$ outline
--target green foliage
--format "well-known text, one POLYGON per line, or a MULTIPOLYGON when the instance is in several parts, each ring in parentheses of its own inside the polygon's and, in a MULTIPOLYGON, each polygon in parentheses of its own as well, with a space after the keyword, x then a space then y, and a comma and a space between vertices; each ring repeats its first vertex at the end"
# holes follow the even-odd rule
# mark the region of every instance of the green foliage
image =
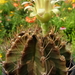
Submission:
POLYGON ((57 17, 58 16, 53 17, 51 21, 52 25, 55 25, 57 29, 58 32, 60 29, 60 27, 65 27, 67 29, 63 32, 67 35, 67 39, 71 42, 72 42, 72 36, 71 36, 73 32, 74 34, 75 26, 75 17, 74 12, 75 14, 75 8, 72 8, 72 4, 71 3, 65 4, 67 3, 62 3, 62 5, 60 9, 61 11, 60 15, 57 17))
POLYGON ((9 0, 9 1, 5 3, 0 5, 0 38, 6 37, 10 37, 10 36, 12 32, 16 31, 17 27, 20 27, 18 26, 23 25, 25 28, 27 26, 27 22, 25 21, 25 17, 28 15, 26 10, 25 12, 24 10, 24 6, 21 5, 22 1, 11 1, 9 0), (14 6, 14 3, 17 3, 18 6, 14 6))

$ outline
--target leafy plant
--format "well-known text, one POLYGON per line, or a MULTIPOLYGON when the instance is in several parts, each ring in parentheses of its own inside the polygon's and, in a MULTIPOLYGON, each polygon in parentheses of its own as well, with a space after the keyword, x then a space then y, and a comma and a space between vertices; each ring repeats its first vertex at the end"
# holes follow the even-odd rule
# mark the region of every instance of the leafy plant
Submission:
POLYGON ((28 24, 25 20, 25 18, 28 14, 27 15, 27 11, 24 11, 24 6, 21 5, 21 2, 23 1, 12 1, 8 0, 8 1, 0 5, 0 35, 1 33, 0 38, 3 38, 7 36, 10 37, 12 33, 16 31, 17 27, 21 25, 24 25, 25 28, 28 24), (16 7, 16 5, 17 5, 17 6, 16 7), (3 35, 3 33, 4 33, 4 34, 3 35))

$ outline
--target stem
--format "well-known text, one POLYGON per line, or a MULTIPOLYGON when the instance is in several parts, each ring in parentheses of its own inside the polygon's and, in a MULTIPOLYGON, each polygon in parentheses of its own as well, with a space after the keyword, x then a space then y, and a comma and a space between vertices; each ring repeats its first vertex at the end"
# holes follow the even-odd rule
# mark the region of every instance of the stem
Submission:
POLYGON ((43 36, 47 35, 48 31, 49 31, 49 27, 48 22, 44 23, 41 23, 41 27, 43 36))

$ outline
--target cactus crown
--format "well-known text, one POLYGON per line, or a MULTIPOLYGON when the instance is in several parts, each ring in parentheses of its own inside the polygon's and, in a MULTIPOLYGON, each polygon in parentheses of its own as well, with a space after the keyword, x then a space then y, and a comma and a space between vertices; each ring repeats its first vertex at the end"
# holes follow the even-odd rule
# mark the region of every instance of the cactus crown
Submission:
POLYGON ((43 37, 41 35, 41 30, 36 29, 38 30, 34 31, 32 31, 32 30, 28 32, 26 32, 24 31, 19 34, 18 35, 15 39, 12 40, 14 41, 12 41, 10 49, 8 49, 6 55, 6 59, 4 65, 3 64, 6 74, 9 75, 67 75, 67 69, 68 71, 66 64, 66 62, 70 60, 70 55, 71 55, 70 51, 66 50, 66 42, 60 40, 62 39, 57 35, 59 34, 55 33, 52 29, 47 36, 43 37))

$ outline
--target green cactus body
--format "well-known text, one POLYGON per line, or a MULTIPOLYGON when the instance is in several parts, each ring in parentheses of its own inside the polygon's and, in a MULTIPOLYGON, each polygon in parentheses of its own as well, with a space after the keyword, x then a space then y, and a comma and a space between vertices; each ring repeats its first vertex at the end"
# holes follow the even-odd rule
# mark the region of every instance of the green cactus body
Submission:
POLYGON ((52 32, 50 31, 48 35, 44 37, 41 36, 41 31, 39 30, 40 31, 28 32, 23 32, 18 35, 14 40, 11 45, 10 49, 8 49, 6 55, 6 59, 4 65, 3 64, 6 73, 8 74, 6 75, 67 75, 68 67, 66 67, 66 62, 69 61, 70 61, 70 57, 71 55, 70 51, 66 50, 66 43, 62 41, 61 41, 60 37, 58 37, 57 33, 52 32))

